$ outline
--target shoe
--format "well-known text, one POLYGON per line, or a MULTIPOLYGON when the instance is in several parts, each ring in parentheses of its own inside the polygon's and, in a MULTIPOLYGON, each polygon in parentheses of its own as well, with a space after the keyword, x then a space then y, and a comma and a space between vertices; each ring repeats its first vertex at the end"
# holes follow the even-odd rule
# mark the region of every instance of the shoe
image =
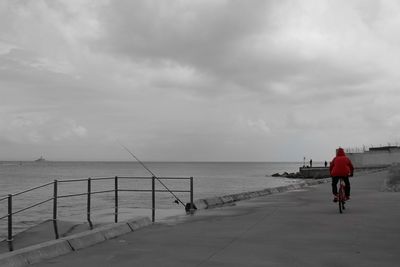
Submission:
POLYGON ((338 202, 338 198, 337 195, 334 195, 333 203, 334 202, 338 202))

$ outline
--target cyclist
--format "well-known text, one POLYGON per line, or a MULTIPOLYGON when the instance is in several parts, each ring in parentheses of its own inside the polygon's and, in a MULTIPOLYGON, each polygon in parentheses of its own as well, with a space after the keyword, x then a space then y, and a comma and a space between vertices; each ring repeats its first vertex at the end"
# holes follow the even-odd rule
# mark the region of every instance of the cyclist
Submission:
POLYGON ((350 200, 350 185, 349 176, 353 176, 354 168, 351 161, 345 154, 343 148, 339 147, 336 151, 336 155, 330 163, 330 174, 332 178, 332 192, 334 196, 333 202, 338 202, 338 196, 337 185, 340 178, 344 179, 345 185, 345 190, 346 200, 350 200))

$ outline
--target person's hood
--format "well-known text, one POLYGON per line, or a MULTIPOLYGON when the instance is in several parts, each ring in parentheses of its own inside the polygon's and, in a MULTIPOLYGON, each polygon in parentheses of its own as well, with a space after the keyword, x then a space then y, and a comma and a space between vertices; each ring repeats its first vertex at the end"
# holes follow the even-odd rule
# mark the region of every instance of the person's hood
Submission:
POLYGON ((343 148, 338 148, 337 151, 336 155, 339 156, 345 156, 345 153, 343 148))

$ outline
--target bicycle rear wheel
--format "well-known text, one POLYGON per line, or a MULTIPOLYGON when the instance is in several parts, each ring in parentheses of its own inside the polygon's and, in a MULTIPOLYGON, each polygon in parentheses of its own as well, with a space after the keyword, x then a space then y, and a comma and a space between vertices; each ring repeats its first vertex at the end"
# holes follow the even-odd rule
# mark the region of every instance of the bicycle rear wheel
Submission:
POLYGON ((339 195, 338 199, 339 211, 341 213, 343 213, 343 211, 345 208, 345 196, 344 187, 342 184, 339 189, 339 195))

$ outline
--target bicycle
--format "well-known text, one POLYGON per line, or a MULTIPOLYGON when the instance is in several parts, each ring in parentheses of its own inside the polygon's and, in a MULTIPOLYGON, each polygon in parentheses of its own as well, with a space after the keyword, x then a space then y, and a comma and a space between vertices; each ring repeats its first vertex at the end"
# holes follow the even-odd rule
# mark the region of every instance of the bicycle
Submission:
POLYGON ((346 198, 345 191, 345 185, 344 181, 342 177, 340 177, 338 196, 338 200, 339 210, 340 213, 343 213, 343 210, 345 210, 345 202, 346 198))

